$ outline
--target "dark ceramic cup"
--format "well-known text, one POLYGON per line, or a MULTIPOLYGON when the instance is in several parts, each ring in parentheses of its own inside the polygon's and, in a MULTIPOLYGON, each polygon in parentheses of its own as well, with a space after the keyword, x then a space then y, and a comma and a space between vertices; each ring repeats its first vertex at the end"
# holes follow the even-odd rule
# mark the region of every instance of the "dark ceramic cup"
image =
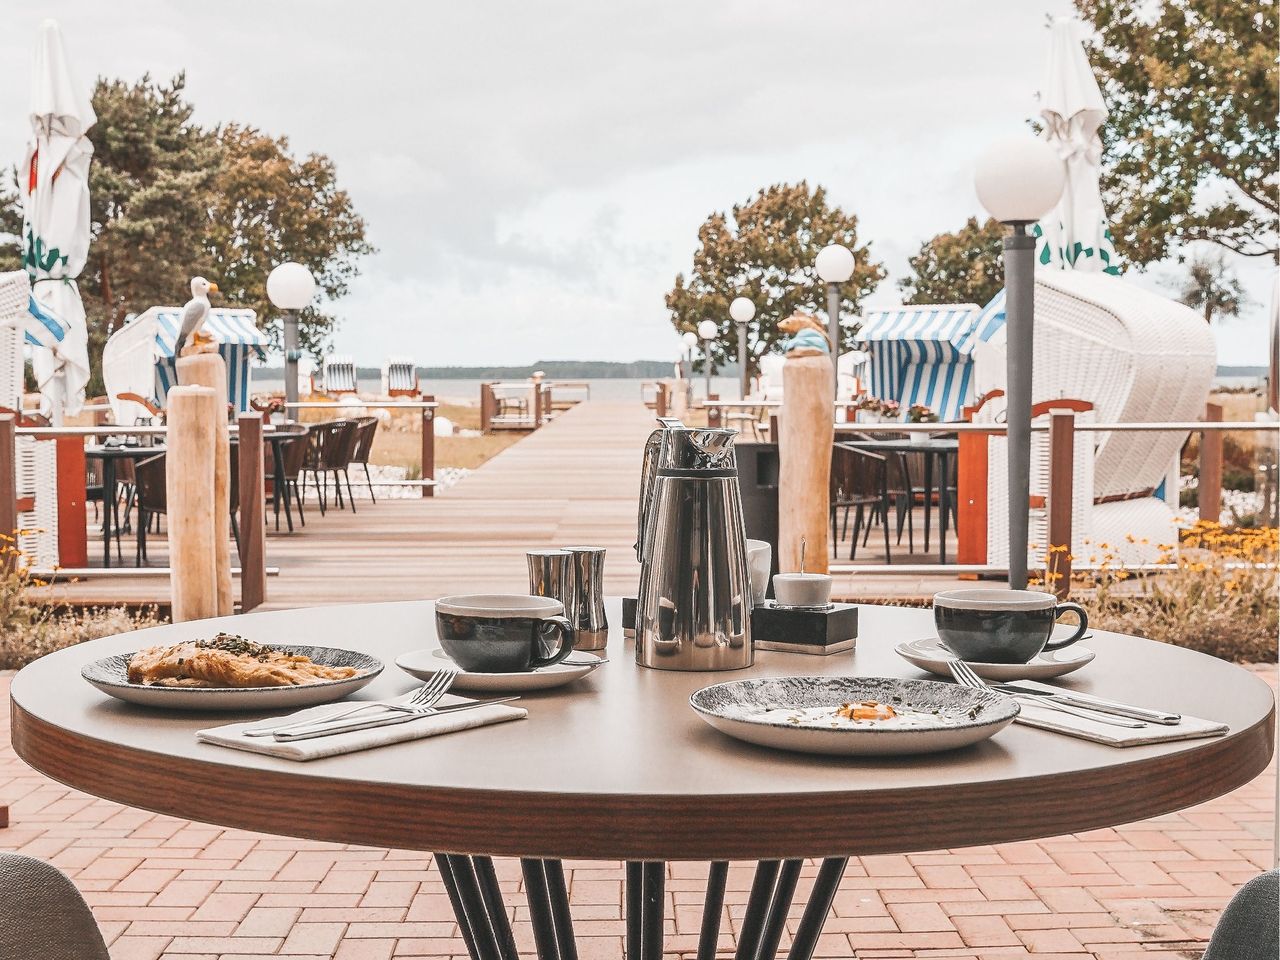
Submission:
POLYGON ((553 598, 509 595, 471 595, 442 598, 435 605, 437 635, 442 649, 462 670, 489 673, 523 672, 559 663, 574 649, 574 629, 564 615, 563 603, 553 598))
POLYGON ((1027 663, 1043 651, 1060 649, 1078 641, 1087 632, 1088 622, 1086 613, 1077 603, 1059 603, 1054 595, 1038 591, 998 589, 960 589, 935 594, 933 607, 939 639, 960 659, 980 663, 1027 663), (1055 620, 1064 612, 1076 613, 1079 621, 1078 629, 1066 639, 1049 642, 1055 620))

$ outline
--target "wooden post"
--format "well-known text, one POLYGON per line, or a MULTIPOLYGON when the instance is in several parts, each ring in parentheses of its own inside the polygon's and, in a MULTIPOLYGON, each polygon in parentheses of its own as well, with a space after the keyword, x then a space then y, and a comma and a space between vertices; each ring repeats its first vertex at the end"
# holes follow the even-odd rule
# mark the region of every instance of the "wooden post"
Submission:
POLYGON ((215 485, 217 420, 223 408, 215 389, 199 386, 177 386, 168 392, 168 437, 166 461, 166 486, 169 533, 172 601, 171 616, 174 623, 219 616, 215 512, 219 512, 212 495, 215 485))
POLYGON ((830 553, 829 532, 830 470, 834 437, 834 369, 829 355, 803 357, 788 357, 783 367, 784 397, 779 444, 779 533, 778 556, 780 573, 800 571, 801 540, 805 541, 805 572, 828 573, 830 553))
POLYGON ((1046 579, 1048 587, 1062 601, 1070 595, 1072 566, 1071 547, 1073 538, 1072 525, 1074 465, 1074 412, 1067 411, 1051 413, 1049 436, 1050 455, 1049 459, 1048 542, 1046 565, 1046 579))
POLYGON ((533 429, 539 428, 542 422, 542 392, 540 379, 535 376, 530 378, 531 383, 532 405, 531 413, 533 420, 533 429))
POLYGON ((706 398, 707 424, 709 428, 719 428, 723 423, 722 409, 713 404, 720 399, 719 393, 709 393, 706 398))
MULTIPOLYGON (((769 437, 771 442, 775 444, 779 442, 780 432, 780 419, 777 413, 771 413, 769 420, 769 437)), ((834 427, 833 429, 833 437, 834 435, 834 427)))
POLYGON ((214 429, 215 455, 215 476, 212 488, 216 539, 215 546, 218 583, 218 616, 230 616, 234 611, 234 597, 231 574, 230 475, 230 453, 227 417, 227 374, 225 362, 218 353, 200 353, 177 359, 176 366, 180 384, 204 386, 213 389, 218 400, 214 429))
MULTIPOLYGON (((1199 518, 1203 521, 1218 522, 1220 518, 1223 462, 1223 434, 1219 431, 1206 431, 1201 434, 1198 492, 1199 518)), ((1206 406, 1205 420, 1211 422, 1221 422, 1223 418, 1223 406, 1209 402, 1206 406)))
POLYGON ((658 381, 657 385, 655 401, 655 413, 658 418, 664 418, 668 416, 669 398, 669 386, 666 381, 658 381))
POLYGON ((16 536, 18 525, 16 456, 16 419, 12 416, 0 416, 0 537, 14 538, 13 543, 6 539, 0 541, 0 574, 7 574, 15 568, 17 561, 17 549, 16 536))
POLYGON ((481 421, 480 427, 482 435, 491 432, 494 398, 491 384, 482 382, 481 387, 480 407, 481 421))
MULTIPOLYGON (((433 480, 435 472, 435 439, 434 430, 435 408, 426 408, 421 411, 421 465, 420 476, 422 480, 433 480)), ((434 497, 434 486, 424 485, 422 489, 422 498, 434 497)), ((435 395, 425 395, 422 399, 426 402, 435 402, 435 395)))
POLYGON ((238 470, 240 545, 239 551, 241 612, 247 612, 264 603, 266 593, 265 534, 265 503, 263 423, 260 416, 252 411, 238 415, 239 433, 238 470))
POLYGON ((83 438, 78 436, 55 437, 56 458, 58 537, 58 552, 59 564, 64 567, 87 567, 88 561, 86 492, 86 458, 83 438))

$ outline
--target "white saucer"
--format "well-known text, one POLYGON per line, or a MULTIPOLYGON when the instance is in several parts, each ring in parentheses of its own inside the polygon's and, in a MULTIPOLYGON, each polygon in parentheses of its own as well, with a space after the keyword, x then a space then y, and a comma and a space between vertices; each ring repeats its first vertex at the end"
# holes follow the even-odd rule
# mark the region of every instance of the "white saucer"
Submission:
MULTIPOLYGON (((1095 658, 1095 652, 1077 643, 1056 651, 1044 651, 1026 664, 1004 664, 969 662, 969 666, 983 679, 996 681, 1045 680, 1061 676, 1082 668, 1095 658)), ((936 636, 897 644, 894 651, 919 668, 942 677, 951 678, 948 661, 955 658, 936 636)))
MULTIPOLYGON (((508 673, 461 672, 452 685, 451 690, 477 692, 512 692, 544 690, 561 686, 586 676, 605 662, 600 656, 583 651, 574 651, 569 658, 573 663, 561 663, 531 671, 508 673)), ((417 650, 402 655, 394 661, 398 667, 418 679, 429 680, 442 669, 453 666, 453 661, 439 648, 417 650)))

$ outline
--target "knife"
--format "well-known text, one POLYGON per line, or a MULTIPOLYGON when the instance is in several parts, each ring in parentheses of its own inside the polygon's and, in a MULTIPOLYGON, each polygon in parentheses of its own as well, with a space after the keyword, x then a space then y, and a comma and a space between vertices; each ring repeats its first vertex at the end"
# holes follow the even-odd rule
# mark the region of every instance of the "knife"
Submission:
POLYGON ((399 724, 423 718, 472 709, 478 707, 518 700, 520 698, 513 696, 479 701, 473 701, 434 708, 427 712, 418 712, 400 715, 378 717, 365 720, 354 720, 342 723, 319 724, 315 726, 280 732, 273 735, 273 739, 278 742, 290 742, 399 724))
POLYGON ((1175 725, 1181 722, 1181 715, 1153 710, 1072 691, 1048 690, 1011 683, 997 683, 992 685, 998 690, 1049 699, 1066 704, 1093 710, 1099 712, 1166 725, 1175 725))

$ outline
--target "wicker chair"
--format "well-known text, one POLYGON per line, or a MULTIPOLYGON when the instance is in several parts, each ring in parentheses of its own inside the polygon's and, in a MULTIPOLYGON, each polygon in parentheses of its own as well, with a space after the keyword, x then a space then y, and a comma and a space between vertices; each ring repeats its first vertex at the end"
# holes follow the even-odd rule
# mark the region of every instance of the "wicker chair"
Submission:
POLYGON ((892 502, 889 492, 889 465, 886 456, 862 450, 848 444, 836 443, 833 447, 831 479, 831 516, 833 544, 835 551, 847 530, 849 510, 855 510, 854 527, 850 545, 849 560, 856 559, 859 534, 863 534, 863 545, 867 542, 872 527, 878 519, 883 529, 885 557, 885 563, 892 563, 889 533, 889 513, 892 502), (836 511, 843 508, 844 514, 841 535, 837 535, 836 511))
POLYGON ((355 448, 349 463, 353 465, 358 464, 363 468, 366 478, 366 482, 372 502, 376 501, 368 465, 369 459, 379 423, 377 418, 371 416, 357 419, 355 448))
POLYGON ((106 945, 90 909, 72 882, 52 865, 17 853, 0 852, 0 960, 110 960, 106 945))
MULTIPOLYGON (((315 426, 310 432, 311 443, 305 469, 310 471, 319 502, 322 517, 327 511, 328 475, 333 475, 338 504, 341 509, 344 505, 340 474, 345 475, 354 451, 356 422, 351 420, 337 420, 315 426)), ((346 482, 350 493, 349 477, 346 482)), ((351 509, 355 512, 354 502, 351 509)))
POLYGON ((275 466, 274 457, 269 451, 265 458, 266 476, 273 485, 282 484, 280 497, 273 497, 276 530, 280 530, 280 506, 283 501, 288 531, 293 532, 292 504, 297 504, 300 523, 305 527, 305 518, 300 481, 309 453, 310 445, 307 433, 304 429, 297 437, 281 444, 281 456, 284 476, 277 478, 274 474, 275 466))
POLYGON ((147 560, 147 534, 153 519, 167 514, 165 455, 161 454, 136 463, 134 471, 136 500, 138 514, 135 563, 141 567, 147 560))

